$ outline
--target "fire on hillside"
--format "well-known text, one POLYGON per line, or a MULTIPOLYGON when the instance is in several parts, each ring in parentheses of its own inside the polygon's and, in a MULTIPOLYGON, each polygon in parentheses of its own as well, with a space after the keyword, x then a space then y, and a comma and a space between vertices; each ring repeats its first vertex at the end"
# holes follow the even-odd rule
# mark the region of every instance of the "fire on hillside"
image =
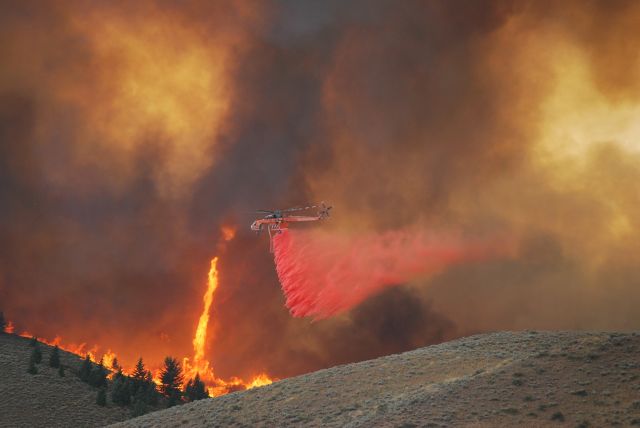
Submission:
MULTIPOLYGON (((205 357, 205 352, 207 345, 207 337, 211 307, 215 292, 218 286, 218 257, 214 257, 211 261, 206 290, 203 299, 204 305, 193 340, 193 358, 183 357, 183 362, 184 388, 187 382, 199 375, 200 379, 206 384, 209 395, 213 397, 223 395, 230 392, 249 389, 270 384, 275 380, 265 373, 259 373, 247 381, 235 376, 227 380, 217 377, 211 364, 205 357)), ((61 349, 82 357, 88 356, 91 361, 101 364, 112 372, 109 377, 114 376, 115 370, 122 370, 122 374, 129 375, 134 372, 132 367, 122 367, 118 361, 116 353, 110 349, 100 354, 98 345, 93 345, 90 349, 86 343, 76 344, 65 343, 61 336, 56 336, 53 340, 37 337, 39 341, 51 346, 56 346, 61 349)), ((154 383, 161 385, 161 368, 157 366, 152 370, 154 383)), ((223 228, 225 240, 231 240, 236 232, 230 228, 223 228)), ((23 331, 20 336, 27 338, 32 338, 37 336, 27 331, 23 331)), ((13 324, 9 322, 6 332, 13 332, 13 324)))

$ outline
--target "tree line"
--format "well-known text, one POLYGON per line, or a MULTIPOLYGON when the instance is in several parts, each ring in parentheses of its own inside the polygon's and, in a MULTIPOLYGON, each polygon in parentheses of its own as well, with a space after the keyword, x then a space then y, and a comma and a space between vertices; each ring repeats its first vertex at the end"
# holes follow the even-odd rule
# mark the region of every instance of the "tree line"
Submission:
POLYGON ((5 329, 7 328, 7 322, 2 311, 0 311, 0 334, 5 333, 5 329))
MULTIPOLYGON (((106 368, 102 359, 95 364, 88 354, 83 361, 77 375, 82 381, 97 389, 96 404, 106 407, 109 396, 112 403, 123 407, 127 406, 131 407, 133 416, 138 416, 160 407, 168 407, 210 397, 204 384, 198 374, 187 382, 183 390, 184 374, 180 364, 174 357, 166 357, 160 375, 159 386, 154 380, 151 371, 146 369, 142 358, 139 358, 132 374, 124 374, 122 368, 115 358, 112 364, 112 371, 106 368), (113 373, 110 381, 108 377, 113 373)), ((33 348, 29 361, 27 372, 31 374, 37 374, 38 370, 36 365, 42 362, 42 352, 36 338, 32 338, 30 344, 33 348)), ((60 362, 59 348, 55 346, 51 351, 49 357, 49 365, 58 369, 59 376, 65 376, 64 367, 60 362)))
MULTIPOLYGON (((115 358, 112 364, 111 370, 106 368, 102 359, 95 364, 87 354, 76 374, 82 381, 97 389, 96 404, 106 407, 109 397, 112 404, 123 406, 130 406, 133 416, 138 416, 161 407, 168 407, 210 397, 198 373, 194 378, 184 383, 185 377, 183 370, 178 360, 170 356, 165 358, 163 367, 160 373, 159 384, 154 381, 151 371, 146 369, 143 359, 139 357, 133 372, 129 375, 125 374, 115 358)), ((33 336, 28 345, 32 348, 28 361, 27 370, 29 374, 35 375, 39 373, 39 367, 43 359, 41 343, 33 336)), ((70 368, 62 364, 59 346, 55 346, 49 350, 48 366, 57 369, 59 377, 64 377, 66 369, 70 368)), ((0 310, 0 334, 5 333, 6 323, 4 314, 0 310)))

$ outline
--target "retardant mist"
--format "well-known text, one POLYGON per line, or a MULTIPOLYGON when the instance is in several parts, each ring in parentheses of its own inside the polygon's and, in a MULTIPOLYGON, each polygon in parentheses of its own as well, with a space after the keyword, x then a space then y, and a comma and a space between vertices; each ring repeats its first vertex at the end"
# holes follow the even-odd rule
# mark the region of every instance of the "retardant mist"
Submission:
POLYGON ((465 240, 454 235, 434 234, 413 230, 401 230, 352 236, 335 233, 285 230, 273 238, 274 258, 279 279, 286 297, 286 304, 292 315, 297 317, 310 316, 317 319, 324 318, 349 310, 371 296, 388 287, 404 284, 416 278, 435 274, 457 263, 479 261, 505 252, 505 245, 477 240, 465 240))

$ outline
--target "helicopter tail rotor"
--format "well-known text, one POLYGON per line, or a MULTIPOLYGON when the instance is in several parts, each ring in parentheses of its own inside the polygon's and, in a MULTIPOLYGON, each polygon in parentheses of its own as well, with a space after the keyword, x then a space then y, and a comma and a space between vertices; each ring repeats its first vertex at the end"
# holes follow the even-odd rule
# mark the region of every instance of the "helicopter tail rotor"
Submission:
POLYGON ((328 218, 330 215, 330 210, 334 207, 330 206, 328 206, 324 203, 326 202, 321 202, 320 207, 318 214, 318 215, 321 219, 328 218))

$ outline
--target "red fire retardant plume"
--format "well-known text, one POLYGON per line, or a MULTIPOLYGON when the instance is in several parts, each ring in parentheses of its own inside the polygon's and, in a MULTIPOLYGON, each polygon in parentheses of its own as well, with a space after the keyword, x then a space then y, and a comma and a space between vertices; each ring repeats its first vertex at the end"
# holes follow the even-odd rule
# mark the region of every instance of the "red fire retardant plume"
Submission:
POLYGON ((453 237, 431 236, 411 230, 387 232, 356 237, 310 231, 294 231, 286 230, 274 237, 274 255, 276 268, 286 299, 286 305, 295 317, 311 316, 317 319, 328 317, 347 310, 357 305, 370 296, 388 287, 402 284, 416 278, 435 274, 454 264, 469 261, 477 261, 496 254, 496 250, 485 243, 464 241, 453 237))

